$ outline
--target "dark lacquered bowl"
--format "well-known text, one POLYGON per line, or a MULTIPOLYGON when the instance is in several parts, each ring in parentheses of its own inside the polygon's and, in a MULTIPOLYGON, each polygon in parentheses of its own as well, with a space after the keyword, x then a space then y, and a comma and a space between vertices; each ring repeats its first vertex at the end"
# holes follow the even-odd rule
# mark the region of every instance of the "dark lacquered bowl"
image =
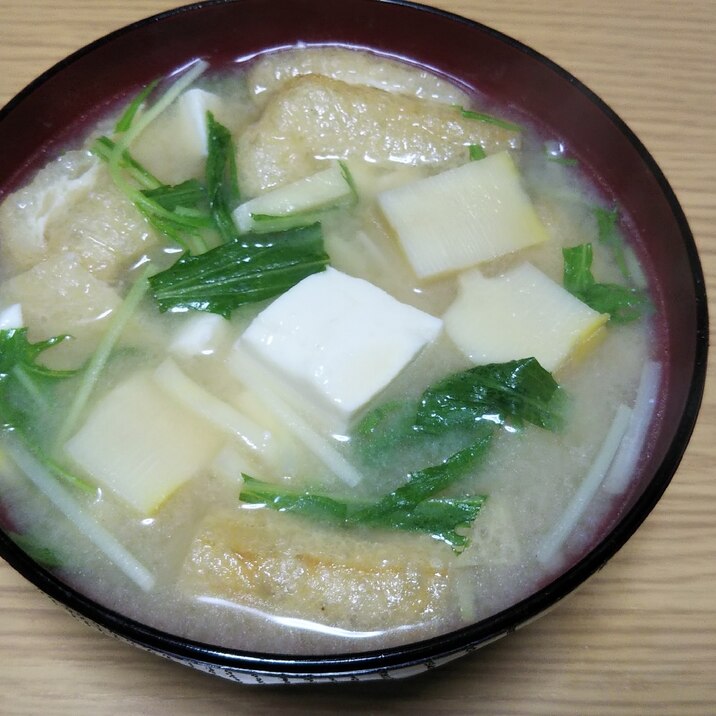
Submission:
POLYGON ((121 99, 125 100, 140 86, 200 56, 217 68, 264 50, 299 43, 339 43, 385 51, 434 68, 531 121, 544 135, 563 141, 607 197, 620 205, 633 230, 630 237, 652 275, 659 326, 660 349, 664 362, 658 421, 653 425, 631 489, 607 520, 593 547, 563 573, 524 600, 487 619, 441 637, 380 651, 321 657, 242 652, 190 641, 141 625, 86 598, 40 567, 0 531, 0 553, 16 570, 81 619, 114 636, 171 659, 226 678, 249 683, 279 683, 389 678, 412 675, 471 651, 510 632, 547 610, 593 574, 626 542, 656 504, 676 470, 692 431, 703 392, 708 338, 707 307, 703 278, 694 242, 682 210, 664 176, 640 141, 609 107, 572 76, 538 53, 487 27, 441 11, 404 2, 369 0, 241 0, 200 3, 160 15, 114 32, 62 61, 26 88, 0 112, 1 192, 9 191, 121 99))

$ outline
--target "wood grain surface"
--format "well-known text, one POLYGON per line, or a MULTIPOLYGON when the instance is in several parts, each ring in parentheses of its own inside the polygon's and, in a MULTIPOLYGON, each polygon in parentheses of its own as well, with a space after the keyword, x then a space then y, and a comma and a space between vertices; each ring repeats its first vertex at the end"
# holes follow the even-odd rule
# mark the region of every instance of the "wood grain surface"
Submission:
MULTIPOLYGON (((0 715, 52 714, 272 714, 325 713, 472 714, 716 714, 716 479, 712 473, 716 450, 716 392, 710 380, 695 435, 671 487, 638 533, 605 569, 553 612, 521 631, 470 656, 417 679, 398 683, 329 688, 276 689, 243 687, 181 668, 106 637, 73 620, 4 564, 0 564, 0 715)), ((434 4, 487 24, 530 45, 566 68, 606 100, 640 137, 661 166, 680 199, 696 237, 710 291, 716 295, 716 5, 713 0, 541 0, 443 0, 434 4)), ((164 0, 0 0, 0 105, 65 54, 124 24, 177 5, 164 0)))

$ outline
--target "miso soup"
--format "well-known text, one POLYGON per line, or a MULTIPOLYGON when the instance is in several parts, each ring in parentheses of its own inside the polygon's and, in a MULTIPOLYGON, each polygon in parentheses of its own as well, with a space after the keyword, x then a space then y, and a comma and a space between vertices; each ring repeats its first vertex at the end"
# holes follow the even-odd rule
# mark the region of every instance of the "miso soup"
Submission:
POLYGON ((660 378, 647 276, 629 236, 629 219, 590 185, 570 148, 452 81, 407 62, 343 47, 304 47, 263 54, 228 72, 200 62, 146 87, 0 203, 0 333, 1 499, 10 517, 8 531, 22 548, 72 586, 118 612, 176 635, 235 648, 286 653, 334 653, 386 647, 446 632, 488 616, 524 598, 590 549, 626 494, 654 409, 660 378))

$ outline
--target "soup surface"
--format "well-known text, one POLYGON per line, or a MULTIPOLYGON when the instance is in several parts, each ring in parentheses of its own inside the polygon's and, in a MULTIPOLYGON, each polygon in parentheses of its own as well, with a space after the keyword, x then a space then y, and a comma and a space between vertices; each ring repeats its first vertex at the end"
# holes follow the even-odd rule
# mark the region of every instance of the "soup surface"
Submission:
POLYGON ((443 633, 495 613, 530 594, 593 545, 627 491, 653 413, 660 375, 646 275, 628 241, 626 219, 587 184, 570 149, 444 78, 405 62, 345 47, 304 47, 263 54, 229 73, 210 70, 201 62, 151 86, 0 203, 0 416, 2 420, 2 500, 9 516, 7 530, 20 546, 71 585, 117 611, 174 634, 234 648, 289 653, 326 653, 379 648, 443 633))

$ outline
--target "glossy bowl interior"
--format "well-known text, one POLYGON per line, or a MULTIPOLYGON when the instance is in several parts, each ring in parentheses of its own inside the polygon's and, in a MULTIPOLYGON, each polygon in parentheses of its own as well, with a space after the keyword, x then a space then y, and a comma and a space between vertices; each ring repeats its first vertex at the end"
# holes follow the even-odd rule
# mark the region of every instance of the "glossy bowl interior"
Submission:
POLYGON ((269 683, 408 676, 472 650, 511 631, 546 610, 595 572, 622 546, 655 505, 673 475, 693 429, 703 390, 707 344, 707 311, 703 278, 692 236, 674 194, 651 156, 627 126, 594 94, 566 72, 529 48, 488 28, 453 15, 409 3, 366 0, 240 0, 236 2, 210 2, 179 9, 124 28, 75 53, 32 83, 0 112, 0 143, 4 154, 0 169, 0 192, 8 192, 108 110, 144 84, 200 56, 218 68, 265 50, 300 43, 337 43, 387 52, 435 69, 532 122, 544 136, 562 141, 603 191, 606 200, 617 202, 632 225, 634 245, 654 280, 665 373, 657 416, 631 489, 609 519, 593 548, 568 570, 528 598, 490 618, 444 636, 379 652, 320 657, 246 653, 188 641, 144 626, 88 600, 39 567, 0 531, 0 554, 24 576, 84 620, 120 638, 173 659, 237 681, 269 683))

